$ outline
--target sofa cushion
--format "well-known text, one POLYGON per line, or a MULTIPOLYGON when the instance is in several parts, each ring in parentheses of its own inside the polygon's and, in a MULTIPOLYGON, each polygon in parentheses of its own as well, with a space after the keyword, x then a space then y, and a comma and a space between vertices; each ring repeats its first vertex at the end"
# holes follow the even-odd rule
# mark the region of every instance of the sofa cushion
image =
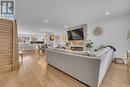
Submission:
POLYGON ((107 47, 102 49, 101 49, 95 52, 96 57, 102 56, 103 55, 112 48, 108 47, 107 47))

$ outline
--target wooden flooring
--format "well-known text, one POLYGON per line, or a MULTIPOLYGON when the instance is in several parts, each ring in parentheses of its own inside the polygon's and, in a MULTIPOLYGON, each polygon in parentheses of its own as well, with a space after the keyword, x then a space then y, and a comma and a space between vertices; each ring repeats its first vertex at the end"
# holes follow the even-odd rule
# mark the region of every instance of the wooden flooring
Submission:
POLYGON ((129 78, 128 77, 127 66, 125 65, 113 63, 112 64, 104 79, 101 84, 101 87, 130 87, 129 78))
MULTIPOLYGON (((0 87, 87 87, 87 86, 79 82, 72 78, 60 71, 56 69, 51 66, 48 66, 45 60, 46 60, 43 53, 39 55, 35 52, 24 53, 23 63, 21 63, 20 68, 18 71, 3 73, 4 74, 0 74, 0 87)), ((106 76, 101 85, 101 87, 130 87, 128 80, 127 71, 126 65, 123 65, 112 63, 111 68, 110 67, 109 71, 106 76)))

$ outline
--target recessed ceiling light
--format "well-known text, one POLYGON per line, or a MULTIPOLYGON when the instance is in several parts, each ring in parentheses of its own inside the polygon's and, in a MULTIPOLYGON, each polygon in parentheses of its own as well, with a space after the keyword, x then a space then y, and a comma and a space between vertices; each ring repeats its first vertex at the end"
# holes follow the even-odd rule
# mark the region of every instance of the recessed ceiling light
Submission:
POLYGON ((48 20, 43 21, 46 23, 48 23, 48 20))
POLYGON ((106 12, 106 15, 109 15, 110 13, 111 12, 106 12))
POLYGON ((68 26, 64 26, 65 30, 67 27, 68 26))

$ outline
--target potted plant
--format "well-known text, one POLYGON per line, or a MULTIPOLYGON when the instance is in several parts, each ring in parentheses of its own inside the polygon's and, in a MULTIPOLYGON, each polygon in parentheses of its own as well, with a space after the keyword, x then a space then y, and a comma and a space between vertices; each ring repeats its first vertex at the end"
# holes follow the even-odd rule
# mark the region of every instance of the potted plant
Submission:
POLYGON ((90 50, 91 52, 91 48, 93 47, 93 42, 90 40, 88 40, 86 46, 89 52, 90 50))

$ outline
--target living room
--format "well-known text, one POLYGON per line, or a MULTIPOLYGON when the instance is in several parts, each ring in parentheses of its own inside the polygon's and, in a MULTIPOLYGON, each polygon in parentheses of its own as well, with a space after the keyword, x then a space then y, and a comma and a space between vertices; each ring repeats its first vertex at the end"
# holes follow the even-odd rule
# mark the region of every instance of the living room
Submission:
POLYGON ((87 0, 53 0, 55 1, 45 0, 34 1, 28 0, 11 0, 14 5, 14 11, 13 16, 6 15, 1 13, 1 19, 0 21, 1 29, 6 28, 13 30, 1 30, 0 35, 1 40, 0 61, 0 73, 1 71, 0 78, 0 87, 49 87, 129 87, 130 77, 130 45, 130 23, 130 0, 102 0, 98 1, 94 0, 91 1, 87 0), (7 42, 9 44, 3 44, 7 42))

